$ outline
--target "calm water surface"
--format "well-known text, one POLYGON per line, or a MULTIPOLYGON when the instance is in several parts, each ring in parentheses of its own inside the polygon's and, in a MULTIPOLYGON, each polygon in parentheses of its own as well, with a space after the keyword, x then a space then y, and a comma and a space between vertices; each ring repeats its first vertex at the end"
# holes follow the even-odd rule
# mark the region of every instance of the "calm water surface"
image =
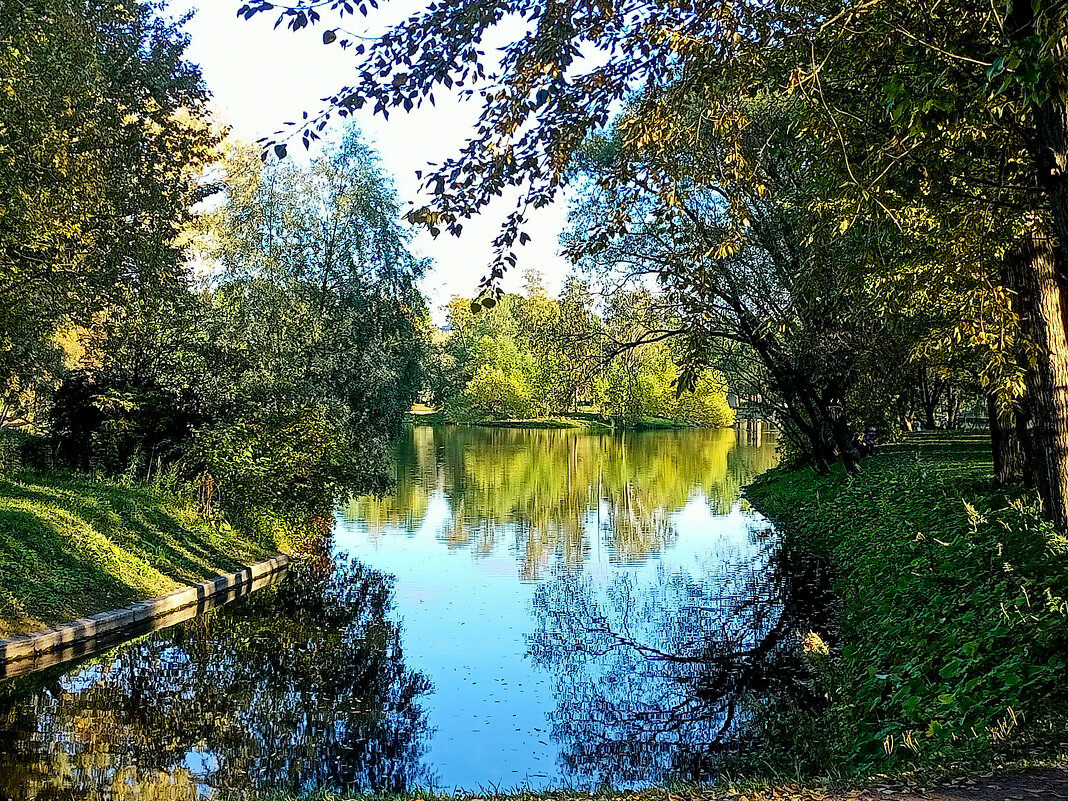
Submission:
POLYGON ((808 581, 785 558, 769 525, 740 498, 740 488, 776 461, 774 440, 756 429, 608 434, 577 431, 415 427, 398 449, 397 492, 388 498, 357 498, 338 510, 331 557, 304 568, 285 582, 170 631, 157 633, 92 659, 0 686, 0 798, 177 798, 249 797, 267 792, 514 788, 630 786, 705 776, 716 752, 745 744, 746 698, 782 677, 777 655, 792 647, 808 581))

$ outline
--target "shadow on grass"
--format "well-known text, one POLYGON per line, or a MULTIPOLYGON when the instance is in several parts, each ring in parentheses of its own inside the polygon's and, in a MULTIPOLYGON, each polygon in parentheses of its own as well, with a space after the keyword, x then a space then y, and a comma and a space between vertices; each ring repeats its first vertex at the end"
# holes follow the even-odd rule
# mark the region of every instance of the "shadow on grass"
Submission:
POLYGON ((255 543, 234 532, 223 533, 181 508, 176 501, 142 489, 118 486, 77 476, 55 474, 0 478, 0 636, 46 623, 50 624, 109 609, 247 564, 277 550, 273 543, 255 543))
POLYGON ((68 537, 33 513, 0 508, 0 595, 3 599, 0 616, 14 627, 25 628, 39 622, 51 622, 80 615, 79 602, 88 595, 103 608, 122 605, 135 597, 133 589, 112 574, 89 555, 71 547, 68 537))

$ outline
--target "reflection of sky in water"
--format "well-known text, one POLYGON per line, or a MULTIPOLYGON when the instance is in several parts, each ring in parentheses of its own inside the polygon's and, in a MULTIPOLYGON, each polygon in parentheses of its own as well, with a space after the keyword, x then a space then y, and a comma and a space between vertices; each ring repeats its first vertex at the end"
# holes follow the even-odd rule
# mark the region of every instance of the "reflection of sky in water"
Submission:
POLYGON ((21 801, 44 798, 184 801, 199 798, 299 797, 319 790, 337 795, 396 792, 427 784, 419 767, 427 732, 419 701, 429 687, 425 679, 404 667, 396 625, 385 618, 391 589, 380 573, 340 561, 330 569, 311 561, 293 566, 286 581, 190 621, 141 637, 76 664, 0 683, 0 798, 21 801))
MULTIPOLYGON (((729 455, 761 450, 761 467, 773 464, 773 443, 757 448, 733 442, 733 432, 710 432, 731 437, 719 474, 673 475, 673 486, 688 480, 692 486, 681 505, 656 502, 656 487, 643 487, 640 523, 660 526, 651 550, 624 553, 616 546, 622 514, 635 515, 620 502, 619 491, 596 483, 585 510, 577 510, 575 531, 569 536, 546 528, 566 528, 568 521, 541 514, 541 528, 529 522, 537 516, 517 501, 509 516, 481 516, 469 490, 461 506, 452 500, 459 469, 430 469, 425 462, 400 466, 399 486, 423 498, 419 509, 405 508, 404 496, 386 500, 393 515, 371 524, 346 509, 335 528, 335 548, 396 577, 396 614, 402 620, 405 655, 408 666, 427 675, 435 690, 422 701, 435 732, 424 760, 440 790, 558 786, 568 784, 558 765, 559 745, 552 740, 549 716, 556 708, 554 676, 533 665, 527 654, 533 628, 532 601, 538 583, 576 574, 603 587, 625 572, 639 585, 653 585, 662 574, 686 574, 704 583, 718 583, 734 569, 754 568, 766 549, 754 541, 751 531, 763 523, 735 494, 729 507, 710 501, 707 491, 717 478, 735 487, 754 477, 729 455), (542 541, 549 552, 533 575, 525 565, 533 541, 542 541), (574 557, 575 540, 580 542, 581 560, 574 557), (450 539, 459 526, 465 530, 463 537, 450 539)), ((646 443, 662 451, 665 436, 652 432, 628 440, 629 455, 646 443)), ((530 438, 531 459, 566 458, 567 448, 539 448, 536 436, 530 438)), ((612 439, 599 438, 600 458, 609 462, 618 457, 612 450, 612 439)), ((685 437, 672 432, 670 444, 685 443, 685 437)), ((416 452, 413 462, 428 455, 416 452)))

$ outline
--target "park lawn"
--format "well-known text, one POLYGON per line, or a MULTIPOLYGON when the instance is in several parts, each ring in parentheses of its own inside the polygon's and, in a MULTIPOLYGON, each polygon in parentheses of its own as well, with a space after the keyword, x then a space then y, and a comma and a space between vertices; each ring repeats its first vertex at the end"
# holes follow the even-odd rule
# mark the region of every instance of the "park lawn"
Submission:
POLYGON ((1019 487, 995 488, 987 436, 932 434, 908 436, 864 461, 860 476, 845 476, 840 465, 827 477, 807 469, 776 468, 746 490, 755 507, 779 524, 786 547, 800 548, 825 559, 833 573, 840 606, 836 629, 838 643, 816 674, 829 702, 825 717, 807 737, 799 732, 786 758, 808 760, 807 771, 814 775, 900 773, 915 769, 960 770, 963 765, 992 765, 1011 757, 1024 759, 1068 753, 1065 719, 1068 698, 1068 542, 1043 520, 1032 493, 1019 487))
POLYGON ((186 503, 152 489, 126 486, 82 474, 61 473, 0 475, 0 638, 123 606, 222 573, 290 548, 284 528, 266 525, 254 536, 243 534, 226 525, 218 526, 197 515, 186 503))

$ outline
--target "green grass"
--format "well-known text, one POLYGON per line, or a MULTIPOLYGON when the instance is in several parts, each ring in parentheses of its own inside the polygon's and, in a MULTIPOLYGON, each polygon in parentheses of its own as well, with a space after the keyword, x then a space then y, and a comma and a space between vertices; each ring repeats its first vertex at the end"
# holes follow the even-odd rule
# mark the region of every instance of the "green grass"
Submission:
POLYGON ((242 534, 225 525, 220 528, 198 516, 188 505, 152 489, 123 486, 82 474, 56 473, 35 475, 26 473, 0 477, 0 638, 129 604, 223 572, 290 548, 283 528, 265 525, 256 535, 242 534))
POLYGON ((778 523, 788 547, 803 548, 827 560, 834 571, 841 607, 837 627, 841 643, 815 672, 819 688, 826 693, 830 707, 819 720, 769 708, 762 713, 771 739, 781 742, 781 757, 813 775, 865 776, 874 772, 959 771, 964 766, 988 766, 1005 759, 1056 760, 1066 749, 1064 710, 1068 708, 1068 543, 1043 520, 1032 494, 1020 488, 998 489, 993 484, 988 440, 981 436, 920 435, 884 449, 863 463, 863 474, 851 479, 838 468, 827 477, 806 470, 773 469, 746 492, 756 507, 778 523))

